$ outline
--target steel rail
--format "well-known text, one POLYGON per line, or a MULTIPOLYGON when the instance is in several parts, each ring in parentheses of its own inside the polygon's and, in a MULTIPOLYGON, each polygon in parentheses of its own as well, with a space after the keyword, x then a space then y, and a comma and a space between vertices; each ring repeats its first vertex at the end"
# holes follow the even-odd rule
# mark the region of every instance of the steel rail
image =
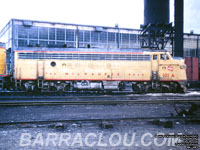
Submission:
POLYGON ((200 121, 200 117, 132 117, 130 118, 101 118, 97 118, 87 119, 89 118, 83 119, 74 119, 58 120, 43 120, 27 121, 10 122, 0 122, 0 126, 10 125, 14 125, 31 124, 44 124, 59 123, 57 122, 61 123, 76 122, 101 122, 105 121, 109 122, 114 121, 127 121, 136 120, 149 121, 162 120, 167 121, 172 120, 176 120, 193 121, 200 121))
POLYGON ((200 98, 198 99, 192 99, 194 100, 188 99, 168 99, 162 100, 164 99, 148 100, 106 100, 108 99, 102 100, 78 100, 74 101, 74 100, 69 101, 67 100, 63 101, 59 100, 50 101, 46 100, 47 101, 42 100, 28 101, 0 101, 0 106, 33 106, 38 105, 36 106, 53 105, 109 105, 126 104, 176 104, 181 103, 179 104, 190 103, 200 103, 200 98))
POLYGON ((200 95, 158 95, 147 95, 149 94, 141 95, 136 94, 138 95, 128 94, 130 95, 80 95, 58 96, 31 96, 33 95, 27 96, 0 96, 0 100, 11 100, 13 99, 17 100, 28 99, 57 99, 55 98, 62 99, 77 99, 81 98, 82 99, 89 99, 93 98, 94 99, 105 98, 110 99, 108 98, 115 99, 113 98, 122 99, 127 99, 150 98, 148 97, 164 99, 173 98, 173 99, 180 98, 195 98, 200 99, 200 95))
MULTIPOLYGON (((9 95, 13 96, 18 95, 39 95, 43 96, 48 95, 58 95, 56 96, 63 95, 73 94, 80 95, 88 95, 86 94, 95 95, 95 94, 102 95, 106 94, 111 95, 122 95, 133 94, 137 94, 132 92, 134 91, 130 90, 125 90, 127 91, 75 91, 59 92, 50 92, 52 91, 36 92, 37 93, 22 91, 0 91, 0 95, 9 95)), ((200 91, 199 87, 198 89, 189 89, 187 93, 196 91, 198 92, 200 91)), ((180 94, 184 95, 186 93, 178 93, 176 94, 180 94)), ((166 94, 168 93, 159 93, 161 94, 166 94)), ((154 95, 154 93, 158 93, 160 92, 153 92, 154 95)), ((173 93, 171 94, 175 94, 177 93, 173 93)), ((143 94, 138 94, 141 95, 143 94)), ((149 94, 148 92, 147 94, 149 94)))

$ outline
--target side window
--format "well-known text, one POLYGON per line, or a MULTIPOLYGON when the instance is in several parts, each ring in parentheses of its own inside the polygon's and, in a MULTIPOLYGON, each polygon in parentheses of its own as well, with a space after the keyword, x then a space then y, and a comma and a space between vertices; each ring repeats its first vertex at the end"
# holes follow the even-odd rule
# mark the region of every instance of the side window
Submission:
POLYGON ((153 55, 153 60, 157 60, 157 55, 153 55))
POLYGON ((163 60, 169 60, 169 57, 165 54, 160 54, 160 59, 163 60))

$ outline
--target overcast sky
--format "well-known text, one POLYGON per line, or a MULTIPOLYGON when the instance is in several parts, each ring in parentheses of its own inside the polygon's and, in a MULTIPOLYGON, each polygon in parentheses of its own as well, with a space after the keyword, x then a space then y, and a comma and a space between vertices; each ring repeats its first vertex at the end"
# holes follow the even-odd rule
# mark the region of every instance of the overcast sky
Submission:
MULTIPOLYGON (((115 26, 115 24, 119 24, 119 27, 132 28, 140 29, 140 24, 143 24, 144 20, 143 14, 144 12, 143 0, 2 0, 0 12, 1 12, 0 19, 0 30, 4 27, 11 18, 22 19, 38 20, 45 21, 59 22, 79 24, 94 25, 111 26, 115 26)), ((200 33, 200 0, 185 0, 185 5, 184 7, 185 11, 184 24, 184 28, 185 32, 190 32, 190 30, 194 30, 195 33, 200 33)), ((170 4, 171 8, 170 10, 171 22, 173 22, 173 1, 175 0, 170 0, 170 4)))

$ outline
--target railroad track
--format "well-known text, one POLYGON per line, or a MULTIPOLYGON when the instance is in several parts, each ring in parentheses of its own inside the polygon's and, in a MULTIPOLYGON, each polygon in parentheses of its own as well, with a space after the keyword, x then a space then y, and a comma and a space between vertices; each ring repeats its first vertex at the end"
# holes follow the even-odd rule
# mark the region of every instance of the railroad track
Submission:
POLYGON ((124 104, 151 104, 182 103, 199 103, 200 101, 200 92, 189 92, 185 94, 160 93, 137 94, 124 93, 122 95, 120 92, 108 94, 98 94, 97 92, 96 96, 94 93, 90 94, 90 93, 82 92, 84 93, 70 93, 69 95, 55 96, 49 96, 47 95, 43 96, 39 95, 19 96, 0 96, 0 106, 13 106, 44 105, 95 105, 124 104))
POLYGON ((181 98, 167 97, 169 98, 158 97, 154 99, 150 99, 138 97, 136 98, 131 96, 129 97, 116 97, 118 98, 110 97, 82 97, 71 99, 71 97, 51 98, 53 97, 48 98, 40 97, 34 98, 36 97, 26 97, 18 98, 20 97, 7 99, 0 98, 0 106, 29 106, 40 105, 38 106, 47 105, 108 105, 127 104, 176 104, 181 103, 179 104, 190 103, 200 103, 200 97, 181 98))
MULTIPOLYGON (((0 91, 0 96, 70 96, 68 95, 75 96, 82 96, 91 95, 89 96, 96 95, 125 95, 129 94, 140 95, 144 95, 142 94, 136 94, 131 91, 133 90, 127 90, 125 91, 76 91, 60 92, 46 92, 46 91, 39 93, 41 92, 36 93, 32 92, 18 91, 0 91)), ((193 92, 199 92, 199 96, 200 94, 200 88, 190 88, 187 93, 171 93, 169 94, 174 94, 183 95, 193 92)), ((159 93, 162 94, 167 94, 169 93, 159 93)), ((156 93, 155 91, 154 95, 156 93)), ((147 94, 152 94, 150 93, 149 93, 147 94)))
POLYGON ((177 121, 194 122, 200 122, 200 117, 134 117, 136 118, 133 117, 129 118, 97 118, 87 119, 89 118, 83 119, 78 119, 60 120, 43 120, 27 121, 7 122, 0 122, 0 126, 14 125, 33 124, 45 124, 62 123, 78 122, 82 123, 87 122, 106 122, 129 121, 143 121, 158 122, 162 121, 163 122, 173 121, 177 121))
POLYGON ((86 93, 88 92, 78 93, 75 92, 71 93, 63 93, 59 95, 56 95, 57 93, 47 93, 44 95, 37 94, 31 93, 27 95, 2 95, 4 94, 0 93, 0 100, 11 99, 34 99, 54 99, 58 98, 59 99, 80 99, 78 98, 84 99, 93 98, 91 99, 108 98, 120 98, 133 99, 144 98, 153 97, 161 99, 175 98, 173 99, 181 98, 185 98, 185 97, 189 98, 190 97, 195 98, 200 98, 200 92, 196 92, 196 91, 194 92, 190 92, 182 94, 178 93, 157 93, 139 94, 135 94, 127 92, 126 93, 122 92, 110 93, 86 93), (51 95, 52 94, 56 94, 55 95, 51 95), (51 94, 49 95, 47 94, 51 94))
POLYGON ((113 95, 121 95, 132 94, 133 92, 129 90, 125 91, 107 91, 109 92, 101 91, 76 91, 60 92, 45 92, 47 91, 41 92, 33 92, 17 91, 0 91, 0 95, 5 96, 63 96, 76 95, 80 96, 81 95, 102 95, 106 94, 113 95))

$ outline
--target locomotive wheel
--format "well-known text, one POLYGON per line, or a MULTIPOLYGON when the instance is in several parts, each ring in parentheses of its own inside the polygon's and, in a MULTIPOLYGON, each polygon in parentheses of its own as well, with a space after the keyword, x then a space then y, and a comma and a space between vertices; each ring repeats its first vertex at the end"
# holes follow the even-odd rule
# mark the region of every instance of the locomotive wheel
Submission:
POLYGON ((163 93, 169 93, 170 92, 169 88, 165 87, 162 87, 161 90, 163 93))
POLYGON ((34 92, 38 93, 41 92, 41 88, 36 87, 34 90, 34 92))
POLYGON ((140 94, 140 88, 137 86, 133 87, 133 89, 134 93, 139 94, 140 94))
POLYGON ((184 88, 180 88, 178 89, 178 93, 186 93, 187 92, 187 88, 186 87, 184 88))
POLYGON ((147 93, 151 93, 155 91, 151 88, 153 87, 150 87, 147 89, 147 93))
POLYGON ((176 92, 179 93, 186 93, 187 92, 187 88, 185 87, 183 88, 179 85, 178 84, 176 92))
POLYGON ((52 86, 50 86, 49 89, 49 91, 56 91, 57 90, 56 87, 52 86))
POLYGON ((143 85, 139 84, 141 85, 138 84, 136 85, 132 85, 133 92, 137 94, 144 94, 145 93, 145 89, 143 85))
POLYGON ((64 91, 69 91, 71 87, 69 83, 68 86, 67 84, 64 88, 64 91))
POLYGON ((126 85, 124 84, 126 83, 123 82, 119 83, 119 91, 123 91, 124 90, 126 85))

